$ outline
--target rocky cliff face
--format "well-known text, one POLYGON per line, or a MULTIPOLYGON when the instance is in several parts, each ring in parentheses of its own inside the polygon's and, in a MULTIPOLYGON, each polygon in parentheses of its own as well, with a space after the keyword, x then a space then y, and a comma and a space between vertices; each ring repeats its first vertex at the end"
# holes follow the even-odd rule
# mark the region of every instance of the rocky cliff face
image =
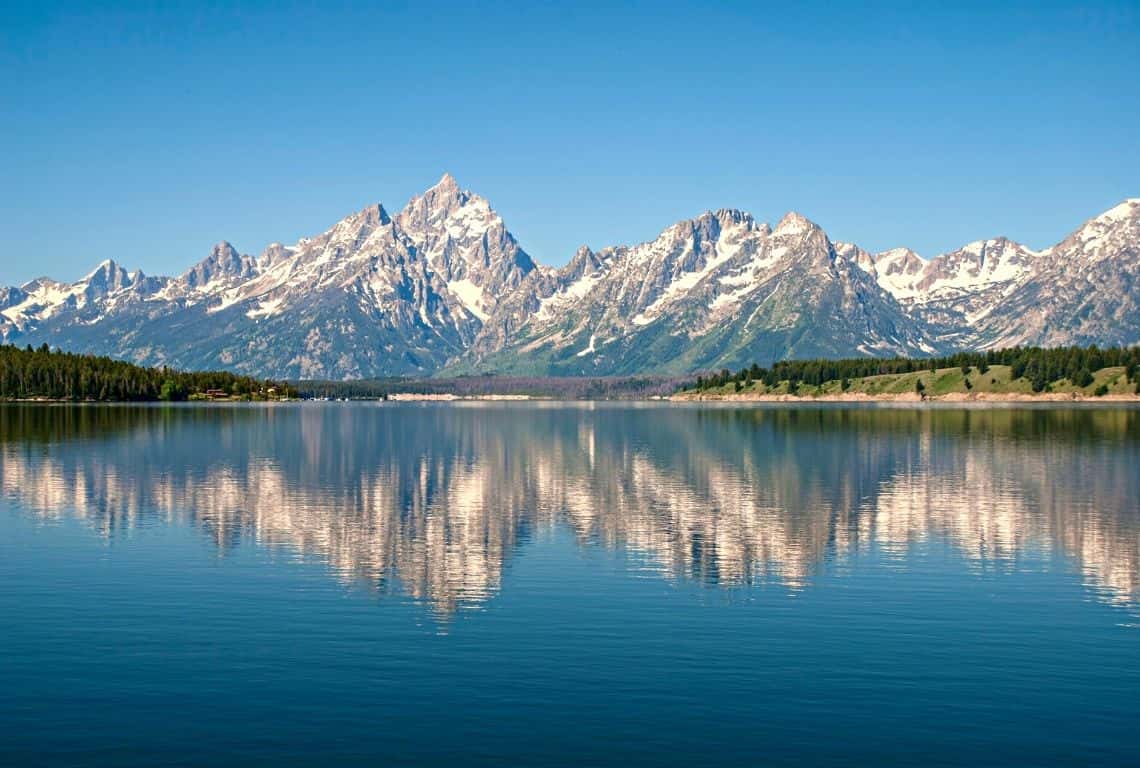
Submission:
POLYGON ((482 369, 603 374, 631 373, 648 370, 673 372, 738 365, 788 356, 922 353, 924 344, 920 326, 903 312, 898 302, 878 288, 872 277, 839 254, 819 226, 796 214, 789 214, 773 229, 741 211, 725 209, 671 226, 652 242, 632 247, 607 248, 597 253, 582 248, 567 267, 557 274, 508 342, 479 340, 460 364, 482 369))
POLYGON ((976 242, 925 262, 904 248, 863 259, 859 264, 913 316, 926 322, 931 342, 945 349, 996 348, 1025 344, 1055 346, 1070 344, 1132 344, 1140 342, 1140 312, 1137 276, 1140 266, 1140 199, 1126 201, 1088 222, 1060 243, 1039 252, 1003 237, 976 242))
POLYGON ((1060 243, 1036 255, 1028 272, 1008 288, 1003 296, 971 322, 971 340, 979 346, 996 347, 1024 344, 1047 346, 1074 344, 1123 345, 1140 342, 1140 199, 1126 201, 1088 222, 1060 243))
POLYGON ((288 245, 272 244, 256 259, 223 241, 204 259, 178 278, 150 277, 107 260, 75 284, 43 278, 0 291, 0 335, 9 342, 40 344, 186 368, 222 368, 276 377, 347 378, 443 372, 615 374, 713 369, 793 357, 922 354, 1023 344, 1140 343, 1140 200, 1125 201, 1046 250, 1035 251, 1005 238, 986 239, 926 261, 905 247, 874 255, 851 243, 832 242, 819 225, 790 212, 774 228, 739 210, 723 209, 674 224, 649 243, 592 250, 584 245, 561 270, 535 265, 488 202, 447 176, 392 216, 379 204, 355 212, 319 235, 288 245))
POLYGON ((110 262, 74 286, 41 280, 17 290, 31 296, 5 311, 9 339, 102 353, 146 363, 192 368, 220 367, 264 375, 341 378, 432 373, 466 350, 503 297, 515 290, 535 266, 485 200, 461 189, 449 175, 393 218, 378 204, 348 216, 323 233, 290 246, 273 244, 256 260, 223 241, 204 260, 178 278, 154 281, 143 291, 126 290, 137 281, 110 262), (98 307, 100 317, 84 316, 85 307, 98 307))

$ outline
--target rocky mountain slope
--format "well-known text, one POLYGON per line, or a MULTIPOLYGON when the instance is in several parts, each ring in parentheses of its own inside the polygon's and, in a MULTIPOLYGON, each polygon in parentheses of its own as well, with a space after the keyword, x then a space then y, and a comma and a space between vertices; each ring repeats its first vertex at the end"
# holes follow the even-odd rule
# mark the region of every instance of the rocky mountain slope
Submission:
POLYGON ((793 357, 922 354, 1026 344, 1129 344, 1140 340, 1140 200, 1129 200, 1088 222, 1059 244, 1039 252, 1002 237, 979 241, 927 261, 905 248, 873 255, 851 243, 833 242, 818 225, 793 212, 772 227, 739 210, 723 209, 672 225, 647 244, 581 250, 561 270, 535 265, 487 201, 446 176, 392 217, 380 204, 355 212, 321 234, 290 246, 274 243, 255 258, 222 241, 199 263, 178 277, 150 277, 107 260, 74 284, 39 278, 19 287, 0 288, 0 333, 6 341, 109 354, 145 364, 197 369, 218 367, 267 376, 335 379, 434 373, 618 374, 712 369, 793 357))
POLYGON ((1026 345, 1053 346, 1074 344, 1126 345, 1140 339, 1140 199, 1129 199, 1089 221, 1058 244, 1039 252, 1003 237, 975 242, 926 262, 905 248, 870 256, 851 245, 842 248, 912 315, 926 323, 931 340, 947 351, 964 348, 981 349, 1026 345))
POLYGON ((195 369, 218 367, 265 375, 341 378, 433 372, 467 349, 502 296, 512 292, 535 266, 484 199, 461 190, 451 176, 447 177, 392 218, 380 204, 352 214, 323 233, 290 246, 271 244, 259 258, 239 254, 230 243, 220 242, 204 260, 178 278, 149 279, 108 262, 79 282, 67 286, 43 278, 9 291, 3 331, 9 340, 114 355, 141 363, 195 369))
POLYGON ((576 373, 630 373, 649 370, 673 372, 711 368, 779 358, 841 355, 845 353, 895 354, 927 352, 921 323, 906 315, 897 301, 880 289, 871 275, 840 255, 819 227, 798 214, 789 214, 773 229, 741 211, 725 209, 671 226, 654 241, 631 247, 608 248, 596 253, 582 248, 567 267, 537 287, 538 301, 526 308, 509 339, 481 336, 458 368, 576 373))

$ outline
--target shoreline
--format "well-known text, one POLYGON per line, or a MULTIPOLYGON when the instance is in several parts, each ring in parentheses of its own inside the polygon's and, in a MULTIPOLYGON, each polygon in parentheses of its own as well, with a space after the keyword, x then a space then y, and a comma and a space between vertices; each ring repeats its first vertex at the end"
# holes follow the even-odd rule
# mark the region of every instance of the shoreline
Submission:
POLYGON ((539 399, 530 395, 520 394, 459 395, 448 393, 419 394, 415 393, 392 393, 387 396, 387 401, 400 402, 429 401, 462 401, 466 400, 493 401, 525 401, 539 399))
POLYGON ((223 398, 211 399, 163 400, 110 400, 32 397, 30 398, 0 398, 0 405, 7 404, 60 404, 89 405, 112 404, 117 405, 128 404, 197 405, 267 403, 281 403, 300 402, 300 398, 258 399, 223 398))
POLYGON ((1090 396, 1079 393, 1019 393, 955 392, 942 395, 920 395, 914 392, 871 394, 858 392, 852 393, 809 395, 742 393, 707 394, 681 393, 668 397, 671 402, 713 402, 848 403, 894 402, 899 403, 1059 403, 1140 403, 1140 394, 1108 394, 1100 396, 1090 396))
MULTIPOLYGON (((914 392, 873 394, 853 392, 810 395, 743 393, 689 393, 643 398, 619 398, 602 400, 553 398, 514 394, 457 395, 448 393, 394 393, 388 396, 387 402, 464 402, 481 401, 504 402, 547 402, 551 401, 586 402, 758 403, 802 403, 869 404, 874 403, 931 404, 1018 403, 1095 404, 1099 403, 1114 404, 1140 403, 1140 394, 1113 393, 1097 396, 1075 392, 1057 393, 1033 393, 953 392, 941 395, 920 395, 914 392)), ((257 400, 227 399, 171 401, 127 400, 76 400, 38 397, 34 398, 0 398, 0 404, 141 405, 209 405, 276 404, 314 402, 381 402, 380 398, 332 398, 257 400)))

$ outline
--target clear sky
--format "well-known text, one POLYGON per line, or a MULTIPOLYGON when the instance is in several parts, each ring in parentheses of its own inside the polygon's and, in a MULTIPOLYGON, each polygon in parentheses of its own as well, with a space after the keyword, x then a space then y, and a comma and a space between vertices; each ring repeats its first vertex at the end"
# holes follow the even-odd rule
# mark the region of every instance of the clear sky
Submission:
POLYGON ((582 242, 595 247, 648 239, 673 222, 717 207, 741 207, 770 222, 794 208, 821 224, 832 237, 876 250, 907 244, 928 257, 978 238, 1004 234, 1039 248, 1051 244, 1089 217, 1140 193, 1140 2, 738 3, 320 3, 66 3, 6 3, 0 28, 0 284, 19 283, 41 273, 72 280, 106 257, 153 274, 181 272, 223 238, 256 255, 269 243, 318 233, 346 214, 380 200, 392 211, 450 170, 462 185, 488 197, 527 250, 544 264, 563 265, 582 242))

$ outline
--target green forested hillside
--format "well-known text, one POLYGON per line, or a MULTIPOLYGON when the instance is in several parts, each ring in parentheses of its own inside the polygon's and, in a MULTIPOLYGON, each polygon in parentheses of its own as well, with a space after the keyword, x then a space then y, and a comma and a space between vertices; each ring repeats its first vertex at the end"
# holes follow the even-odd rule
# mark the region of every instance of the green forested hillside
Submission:
POLYGON ((859 358, 836 360, 781 361, 766 369, 757 365, 734 372, 726 370, 708 376, 698 376, 691 389, 699 393, 824 394, 860 392, 872 395, 910 392, 943 395, 955 392, 1031 393, 1132 394, 1140 392, 1140 346, 1100 348, 1094 346, 1046 349, 1033 347, 958 354, 936 358, 859 358))
POLYGON ((297 395, 295 390, 286 384, 222 372, 182 372, 161 368, 145 368, 109 358, 52 351, 45 345, 37 349, 0 345, 0 399, 45 398, 67 400, 127 401, 186 400, 203 396, 210 390, 223 392, 228 396, 246 399, 262 399, 297 395))

